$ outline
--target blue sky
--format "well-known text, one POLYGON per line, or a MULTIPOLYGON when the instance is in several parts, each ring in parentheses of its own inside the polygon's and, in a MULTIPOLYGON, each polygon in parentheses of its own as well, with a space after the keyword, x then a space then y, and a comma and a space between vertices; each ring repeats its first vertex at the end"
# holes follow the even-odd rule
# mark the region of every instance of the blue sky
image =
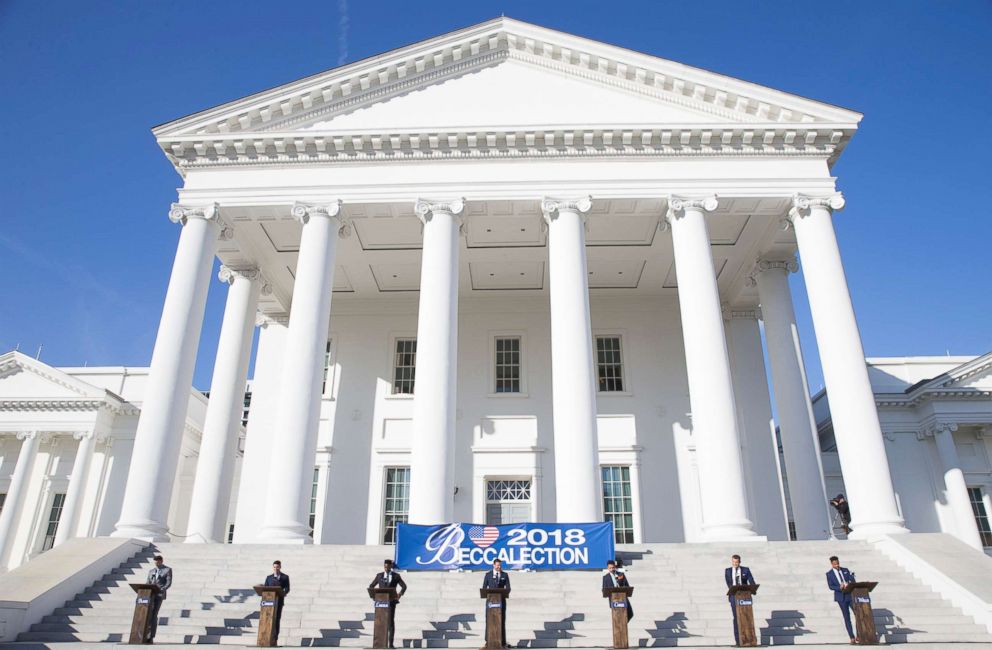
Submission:
MULTIPOLYGON (((332 67, 504 14, 864 112, 862 127, 834 170, 849 205, 835 221, 867 355, 978 354, 992 350, 989 298, 992 294, 992 222, 988 208, 992 47, 992 3, 981 1, 807 2, 675 1, 633 2, 388 2, 333 0, 321 2, 133 2, 0 0, 0 281, 5 307, 0 318, 0 351, 19 347, 53 365, 148 365, 179 230, 165 218, 180 181, 150 135, 151 126, 332 67)), ((224 299, 223 286, 212 281, 194 385, 208 388, 224 299)), ((812 390, 822 381, 801 277, 792 277, 812 390)))

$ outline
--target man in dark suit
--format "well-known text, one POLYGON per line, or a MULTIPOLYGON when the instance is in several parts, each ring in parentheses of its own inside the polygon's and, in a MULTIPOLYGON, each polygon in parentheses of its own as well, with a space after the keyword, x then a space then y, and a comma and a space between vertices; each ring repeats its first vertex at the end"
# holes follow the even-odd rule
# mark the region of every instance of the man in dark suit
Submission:
MULTIPOLYGON (((617 564, 613 559, 607 562, 607 573, 603 576, 602 583, 602 588, 605 589, 615 587, 628 587, 630 584, 624 572, 618 571, 617 564)), ((628 597, 626 600, 627 618, 628 622, 632 619, 633 615, 632 607, 628 597)), ((612 602, 610 606, 612 609, 612 602)))
POLYGON ((375 587, 392 589, 395 593, 397 586, 400 590, 399 593, 390 598, 390 602, 388 626, 388 647, 393 649, 394 645, 395 613, 398 602, 407 589, 407 585, 399 574, 395 572, 393 559, 385 559, 383 567, 383 572, 378 573, 369 585, 369 589, 375 587))
MULTIPOLYGON (((727 587, 756 584, 752 574, 749 568, 741 565, 741 557, 735 553, 731 558, 731 567, 725 568, 725 579, 727 587)), ((728 596, 729 601, 733 617, 733 627, 736 646, 740 644, 738 627, 737 622, 737 614, 734 596, 728 596)))
POLYGON ((283 609, 285 596, 290 592, 290 581, 289 576, 281 571, 281 561, 277 560, 272 563, 272 574, 265 577, 264 586, 280 586, 283 590, 283 595, 278 598, 275 606, 276 608, 273 627, 274 635, 274 641, 277 642, 280 630, 281 617, 283 609))
POLYGON ((153 596, 152 602, 151 621, 147 638, 145 639, 145 643, 152 643, 156 634, 159 617, 159 612, 163 602, 167 596, 167 592, 172 583, 172 569, 164 564, 162 555, 155 555, 153 559, 155 565, 149 572, 147 580, 147 584, 153 584, 159 586, 159 592, 153 596))
MULTIPOLYGON (((510 589, 510 582, 508 574, 502 570, 502 565, 501 560, 497 559, 493 563, 493 569, 485 574, 484 580, 482 586, 483 589, 499 588, 506 589, 508 593, 510 589)), ((502 625, 501 634, 502 644, 505 648, 509 647, 506 642, 506 599, 504 598, 502 602, 502 625)), ((485 617, 488 625, 488 616, 485 617)))
POLYGON ((857 642, 852 626, 850 613, 853 606, 852 595, 844 590, 847 584, 855 581, 854 573, 841 566, 837 556, 830 557, 831 569, 826 572, 827 585, 834 593, 834 598, 841 610, 845 625, 851 645, 857 642))

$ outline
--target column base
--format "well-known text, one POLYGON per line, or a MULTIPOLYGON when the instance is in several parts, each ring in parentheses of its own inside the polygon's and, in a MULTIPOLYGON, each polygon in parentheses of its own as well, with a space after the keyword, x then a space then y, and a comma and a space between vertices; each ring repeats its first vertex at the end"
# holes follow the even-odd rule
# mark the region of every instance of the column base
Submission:
POLYGON ((256 539, 249 543, 268 544, 277 544, 300 545, 313 544, 314 540, 310 535, 308 528, 297 523, 293 522, 289 523, 264 526, 260 531, 256 539))
POLYGON ((139 539, 153 543, 164 542, 170 542, 171 538, 168 533, 168 528, 156 522, 150 522, 140 523, 118 523, 110 536, 120 538, 128 538, 139 539))
POLYGON ((907 534, 911 532, 901 521, 889 522, 877 522, 869 523, 852 521, 850 525, 851 533, 847 535, 847 538, 853 540, 861 540, 872 539, 886 535, 896 535, 907 534))
POLYGON ((213 544, 220 543, 219 541, 214 539, 210 539, 198 533, 194 533, 187 536, 183 541, 188 544, 213 544))
POLYGON ((704 526, 702 530, 701 542, 766 542, 768 537, 759 535, 750 527, 738 524, 726 524, 728 525, 708 526, 704 526))

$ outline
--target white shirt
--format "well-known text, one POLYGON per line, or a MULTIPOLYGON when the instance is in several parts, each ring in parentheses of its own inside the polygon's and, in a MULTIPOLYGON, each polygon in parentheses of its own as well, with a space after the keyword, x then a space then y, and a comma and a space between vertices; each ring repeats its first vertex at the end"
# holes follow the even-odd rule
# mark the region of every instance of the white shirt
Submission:
POLYGON ((734 567, 733 572, 734 570, 734 584, 739 586, 741 583, 741 576, 740 567, 734 567))
POLYGON ((834 569, 835 576, 839 585, 842 586, 845 584, 840 571, 839 569, 834 569))

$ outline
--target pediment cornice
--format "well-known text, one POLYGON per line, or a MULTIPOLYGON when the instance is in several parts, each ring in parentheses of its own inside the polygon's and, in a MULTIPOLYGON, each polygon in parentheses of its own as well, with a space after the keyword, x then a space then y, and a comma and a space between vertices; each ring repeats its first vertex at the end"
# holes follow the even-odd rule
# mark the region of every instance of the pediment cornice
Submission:
POLYGON ((834 159, 861 121, 859 113, 685 65, 506 18, 500 18, 328 71, 154 128, 161 147, 181 171, 194 166, 408 159, 424 156, 448 158, 481 157, 619 155, 695 155, 741 153, 746 155, 812 153, 834 159), (657 124, 526 127, 482 124, 475 128, 449 132, 300 132, 298 128, 510 59, 712 116, 714 126, 694 124, 691 128, 657 124), (579 131, 579 146, 566 143, 579 131), (715 136, 719 147, 709 146, 715 136))
POLYGON ((72 393, 72 397, 47 398, 42 396, 7 399, 0 401, 0 411, 36 411, 43 410, 66 411, 89 411, 103 408, 118 414, 137 414, 138 408, 109 391, 92 386, 40 361, 15 351, 0 355, 0 378, 19 372, 29 372, 72 393))

